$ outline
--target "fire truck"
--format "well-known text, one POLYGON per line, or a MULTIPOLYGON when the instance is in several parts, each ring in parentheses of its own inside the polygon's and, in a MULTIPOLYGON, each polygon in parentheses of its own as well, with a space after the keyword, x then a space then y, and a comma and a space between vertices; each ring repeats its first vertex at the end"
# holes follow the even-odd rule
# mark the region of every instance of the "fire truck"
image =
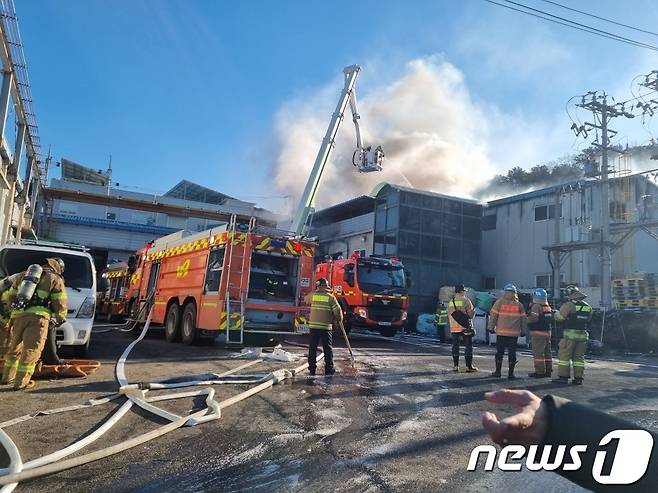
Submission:
POLYGON ((145 247, 129 261, 130 282, 127 302, 133 315, 146 311, 138 309, 146 303, 152 303, 153 309, 152 323, 165 325, 166 341, 194 344, 206 339, 214 340, 221 334, 227 344, 244 344, 245 335, 256 335, 260 339, 279 340, 283 334, 307 333, 308 308, 303 305, 303 298, 312 291, 313 261, 316 244, 270 227, 257 227, 253 217, 248 224, 239 223, 233 215, 228 224, 195 234, 181 231, 159 239, 145 247))
POLYGON ((127 312, 126 299, 130 277, 128 273, 129 267, 127 262, 117 262, 109 265, 101 277, 103 282, 99 281, 99 292, 96 307, 96 311, 95 316, 96 320, 103 319, 110 322, 124 318, 127 312))
POLYGON ((361 257, 357 251, 349 259, 329 260, 316 266, 316 279, 321 278, 327 279, 344 312, 346 330, 358 327, 378 330, 383 336, 392 337, 404 324, 407 318, 409 278, 405 275, 404 266, 397 258, 367 257, 361 257))

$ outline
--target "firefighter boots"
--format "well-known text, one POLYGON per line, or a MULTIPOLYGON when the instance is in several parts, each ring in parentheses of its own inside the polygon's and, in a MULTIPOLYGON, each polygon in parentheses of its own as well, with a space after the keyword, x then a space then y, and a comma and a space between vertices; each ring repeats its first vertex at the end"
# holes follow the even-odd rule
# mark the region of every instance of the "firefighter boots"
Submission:
POLYGON ((517 362, 509 362, 508 377, 509 380, 513 380, 517 378, 516 377, 514 374, 514 370, 516 363, 517 362))
POLYGON ((496 365, 495 371, 491 373, 492 378, 493 377, 499 378, 501 377, 502 363, 503 363, 502 359, 496 359, 495 362, 495 367, 496 365))

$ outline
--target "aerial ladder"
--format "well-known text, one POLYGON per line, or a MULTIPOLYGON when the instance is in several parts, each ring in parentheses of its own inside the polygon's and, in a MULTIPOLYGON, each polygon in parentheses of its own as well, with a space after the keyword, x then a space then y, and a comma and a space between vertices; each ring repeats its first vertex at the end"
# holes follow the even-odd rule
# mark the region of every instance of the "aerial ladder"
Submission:
POLYGON ((356 80, 361 69, 357 64, 343 68, 344 78, 344 85, 337 105, 319 150, 312 170, 302 195, 295 215, 292 222, 292 231, 299 236, 306 236, 310 226, 310 219, 314 209, 315 200, 324 170, 329 160, 335 144, 335 139, 349 103, 356 132, 356 149, 353 154, 352 161, 358 172, 363 173, 381 171, 384 155, 383 149, 379 145, 374 149, 370 146, 363 146, 359 122, 360 116, 357 109, 355 86, 356 80))

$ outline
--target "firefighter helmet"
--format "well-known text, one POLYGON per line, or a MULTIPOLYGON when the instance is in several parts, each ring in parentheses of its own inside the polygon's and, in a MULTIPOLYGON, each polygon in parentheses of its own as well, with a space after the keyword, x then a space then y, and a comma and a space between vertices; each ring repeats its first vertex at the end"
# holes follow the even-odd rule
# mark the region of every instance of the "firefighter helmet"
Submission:
POLYGON ((515 285, 513 284, 509 283, 505 285, 504 290, 504 291, 509 292, 517 293, 517 289, 515 285))
POLYGON ((541 288, 536 288, 533 292, 533 298, 534 298, 541 301, 547 301, 548 295, 545 289, 541 288))
POLYGON ((46 265, 47 265, 51 268, 57 273, 61 275, 64 272, 65 268, 65 264, 63 260, 61 258, 57 257, 53 257, 51 258, 47 258, 45 264, 46 265))
POLYGON ((583 299, 587 296, 579 290, 579 288, 575 285, 570 285, 565 288, 565 293, 568 299, 573 300, 583 299))
POLYGON ((324 288, 328 287, 328 281, 324 278, 319 278, 316 282, 316 288, 324 287, 324 288))

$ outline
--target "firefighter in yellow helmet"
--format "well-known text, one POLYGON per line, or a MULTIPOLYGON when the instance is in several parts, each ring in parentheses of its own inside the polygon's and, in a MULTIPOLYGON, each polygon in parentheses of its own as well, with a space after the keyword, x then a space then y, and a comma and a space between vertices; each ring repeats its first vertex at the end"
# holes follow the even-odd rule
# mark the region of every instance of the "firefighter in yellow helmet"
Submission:
POLYGON ((332 343, 333 335, 332 330, 334 324, 342 324, 343 320, 342 310, 337 300, 331 292, 326 279, 322 278, 316 282, 316 290, 305 297, 305 301, 311 306, 309 321, 310 336, 308 360, 310 374, 315 376, 317 361, 317 347, 319 342, 322 341, 325 365, 325 375, 333 375, 335 372, 333 361, 333 352, 332 343))
POLYGON ((40 270, 38 265, 32 265, 14 281, 9 296, 12 306, 11 320, 13 325, 10 346, 5 356, 2 384, 13 384, 14 390, 21 390, 33 387, 34 383, 31 379, 47 339, 50 324, 59 325, 65 321, 67 313, 67 295, 63 277, 64 263, 60 258, 47 258, 40 270))
POLYGON ((592 315, 592 308, 583 300, 587 297, 574 284, 566 287, 568 301, 561 306, 559 311, 555 313, 555 319, 560 322, 565 322, 565 327, 558 348, 558 379, 552 381, 558 383, 567 384, 571 375, 571 366, 573 366, 573 385, 582 385, 583 381, 585 363, 584 358, 589 334, 588 330, 592 315))
POLYGON ((4 358, 4 356, 9 347, 11 327, 10 322, 10 300, 9 302, 10 289, 14 282, 20 274, 15 274, 4 278, 0 282, 0 359, 4 358))

